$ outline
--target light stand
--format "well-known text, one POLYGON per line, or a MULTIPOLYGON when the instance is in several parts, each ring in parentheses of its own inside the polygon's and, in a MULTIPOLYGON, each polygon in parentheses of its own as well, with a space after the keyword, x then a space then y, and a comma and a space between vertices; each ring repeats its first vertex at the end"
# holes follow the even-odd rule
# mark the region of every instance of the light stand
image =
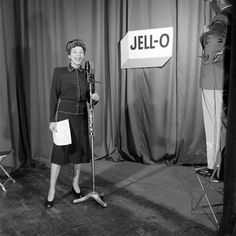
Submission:
POLYGON ((88 112, 89 124, 89 134, 91 143, 91 159, 92 179, 92 192, 88 193, 88 194, 81 198, 75 199, 74 198, 73 203, 76 203, 85 201, 90 198, 92 198, 94 199, 100 204, 104 207, 107 207, 107 204, 101 200, 100 196, 104 196, 101 193, 99 197, 99 195, 96 191, 95 182, 95 169, 94 150, 94 106, 93 102, 94 103, 91 97, 95 90, 95 85, 94 74, 91 74, 90 71, 90 66, 88 61, 86 61, 85 64, 85 69, 87 77, 88 83, 89 81, 90 100, 88 112))

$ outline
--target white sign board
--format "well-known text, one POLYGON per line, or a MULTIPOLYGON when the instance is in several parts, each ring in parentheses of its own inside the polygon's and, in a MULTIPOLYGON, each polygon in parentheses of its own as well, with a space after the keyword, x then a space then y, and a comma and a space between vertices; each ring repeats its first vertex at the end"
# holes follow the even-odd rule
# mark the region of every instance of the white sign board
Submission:
POLYGON ((161 28, 142 30, 129 31, 124 37, 121 41, 121 68, 132 68, 155 67, 162 67, 170 59, 172 55, 173 39, 173 27, 164 27, 166 28, 161 28))

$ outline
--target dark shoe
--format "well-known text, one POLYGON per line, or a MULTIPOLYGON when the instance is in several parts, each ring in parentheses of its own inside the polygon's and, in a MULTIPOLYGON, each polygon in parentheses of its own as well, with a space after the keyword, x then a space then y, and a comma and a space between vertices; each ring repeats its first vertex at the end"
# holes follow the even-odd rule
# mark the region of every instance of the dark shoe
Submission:
POLYGON ((78 198, 82 198, 83 196, 82 192, 78 193, 77 193, 73 187, 72 185, 72 192, 74 196, 74 197, 78 198))
POLYGON ((45 208, 49 208, 48 209, 52 208, 53 204, 54 204, 54 200, 50 201, 49 202, 46 198, 45 204, 45 208))
POLYGON ((195 172, 198 174, 206 177, 210 177, 213 173, 213 170, 212 169, 204 168, 205 169, 200 169, 195 172))

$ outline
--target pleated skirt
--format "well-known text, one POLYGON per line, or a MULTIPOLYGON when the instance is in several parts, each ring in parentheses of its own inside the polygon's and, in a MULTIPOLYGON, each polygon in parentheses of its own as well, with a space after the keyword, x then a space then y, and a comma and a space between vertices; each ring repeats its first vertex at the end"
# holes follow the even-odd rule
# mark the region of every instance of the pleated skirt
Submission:
POLYGON ((87 114, 79 115, 69 114, 61 112, 58 112, 58 121, 64 120, 65 119, 69 119, 70 126, 71 132, 72 144, 63 146, 58 146, 54 144, 53 147, 51 158, 51 162, 60 165, 64 165, 68 163, 78 164, 82 163, 86 163, 90 162, 91 158, 91 149, 89 140, 88 127, 88 118, 87 114))

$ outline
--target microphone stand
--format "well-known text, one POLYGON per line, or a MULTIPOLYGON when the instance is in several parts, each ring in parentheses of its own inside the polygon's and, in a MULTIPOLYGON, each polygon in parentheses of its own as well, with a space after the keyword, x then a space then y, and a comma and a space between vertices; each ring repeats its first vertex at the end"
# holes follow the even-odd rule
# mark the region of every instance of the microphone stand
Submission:
MULTIPOLYGON (((95 89, 95 85, 94 74, 88 73, 87 71, 87 78, 89 83, 90 99, 89 107, 88 111, 89 125, 89 133, 91 144, 91 159, 92 179, 92 192, 88 193, 88 194, 81 198, 75 199, 74 198, 73 203, 76 203, 85 201, 90 198, 92 198, 95 200, 104 207, 107 207, 107 204, 104 202, 102 200, 97 192, 96 193, 95 180, 95 169, 94 150, 94 105, 91 96, 95 89)), ((99 195, 104 196, 105 195, 101 194, 99 195)), ((89 71, 89 70, 90 69, 86 70, 89 71)))

